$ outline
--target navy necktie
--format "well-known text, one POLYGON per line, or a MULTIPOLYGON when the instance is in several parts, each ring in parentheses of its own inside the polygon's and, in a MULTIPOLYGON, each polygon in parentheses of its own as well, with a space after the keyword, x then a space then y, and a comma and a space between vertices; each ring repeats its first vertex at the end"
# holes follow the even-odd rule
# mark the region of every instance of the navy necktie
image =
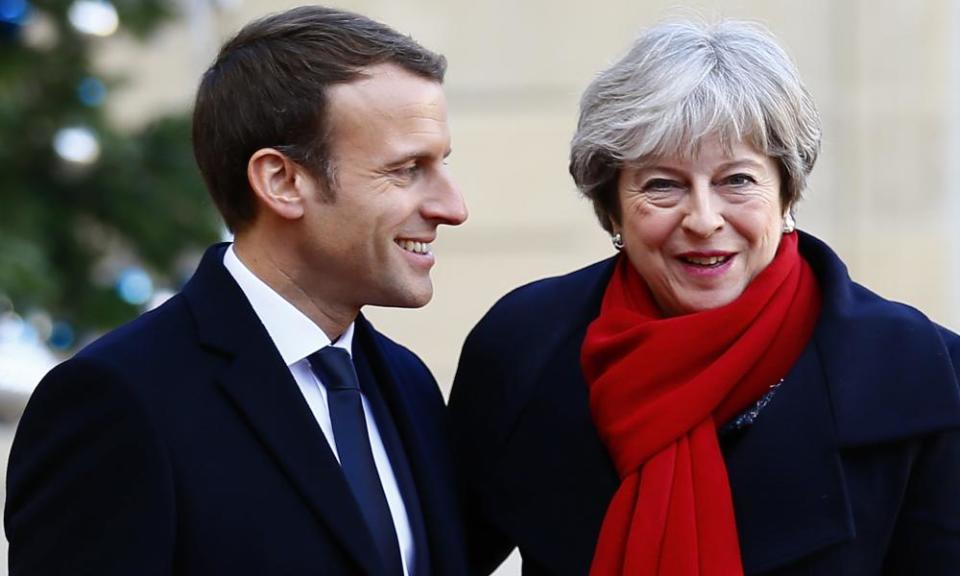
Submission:
POLYGON ((308 357, 311 366, 326 388, 333 433, 343 472, 363 514, 388 574, 401 576, 403 572, 398 540, 392 517, 374 460, 364 414, 358 378, 350 355, 344 349, 328 346, 308 357))

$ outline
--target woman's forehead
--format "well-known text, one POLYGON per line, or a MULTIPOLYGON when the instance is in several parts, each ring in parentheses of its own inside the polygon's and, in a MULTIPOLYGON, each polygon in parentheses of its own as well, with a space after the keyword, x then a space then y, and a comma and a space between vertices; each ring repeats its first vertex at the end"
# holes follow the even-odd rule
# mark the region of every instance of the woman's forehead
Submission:
POLYGON ((741 135, 732 130, 715 131, 699 136, 687 136, 675 140, 665 139, 649 153, 627 163, 636 167, 647 167, 657 165, 668 165, 672 163, 708 162, 717 163, 729 161, 757 160, 770 156, 752 134, 741 135))

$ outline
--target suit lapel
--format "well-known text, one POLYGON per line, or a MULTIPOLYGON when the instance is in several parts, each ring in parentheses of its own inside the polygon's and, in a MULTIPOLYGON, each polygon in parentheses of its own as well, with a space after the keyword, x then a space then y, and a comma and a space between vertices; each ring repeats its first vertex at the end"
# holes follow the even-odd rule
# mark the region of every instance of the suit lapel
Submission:
POLYGON ((196 319, 198 332, 203 343, 225 359, 225 366, 216 379, 224 392, 321 522, 326 525, 347 552, 367 574, 383 574, 384 570, 376 556, 368 551, 374 549, 374 543, 337 461, 289 371, 242 292, 221 264, 225 244, 208 249, 195 275, 183 290, 196 319))
POLYGON ((368 574, 381 574, 385 572, 375 554, 370 553, 375 547, 372 537, 362 519, 361 513, 336 459, 292 378, 244 356, 238 356, 219 381, 223 389, 305 500, 334 534, 343 546, 368 574))
POLYGON ((405 506, 415 550, 415 564, 409 567, 413 575, 429 575, 429 550, 421 510, 419 495, 412 477, 406 449, 395 424, 395 417, 387 405, 381 393, 381 387, 397 385, 392 381, 384 381, 375 374, 368 360, 370 355, 367 343, 368 339, 357 334, 353 351, 353 357, 357 370, 361 388, 369 403, 378 427, 381 439, 388 455, 393 473, 405 506))
MULTIPOLYGON (((460 525, 453 507, 457 504, 453 491, 453 479, 446 471, 452 469, 449 456, 438 448, 438 440, 443 434, 435 415, 424 412, 424 402, 413 398, 420 386, 408 381, 413 375, 397 363, 400 359, 388 354, 374 329, 361 315, 357 320, 357 338, 366 354, 369 367, 376 379, 381 396, 393 419, 412 477, 414 494, 419 500, 420 510, 414 511, 422 520, 425 550, 418 550, 418 558, 428 561, 426 566, 418 560, 417 567, 438 574, 459 574, 464 570, 456 560, 461 549, 460 532, 453 528, 460 525), (429 559, 423 555, 419 552, 429 553, 429 559), (437 430, 427 430, 432 425, 437 430)), ((424 368, 422 377, 430 377, 424 368)))

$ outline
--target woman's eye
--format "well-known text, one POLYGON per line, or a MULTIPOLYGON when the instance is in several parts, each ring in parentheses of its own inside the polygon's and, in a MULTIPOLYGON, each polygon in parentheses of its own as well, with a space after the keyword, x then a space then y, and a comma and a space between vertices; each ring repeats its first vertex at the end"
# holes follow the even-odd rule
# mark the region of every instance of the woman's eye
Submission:
POLYGON ((751 175, 739 173, 726 177, 723 182, 728 185, 735 186, 744 186, 754 184, 757 182, 751 175))
POLYGON ((643 190, 646 191, 660 192, 673 190, 679 187, 678 183, 669 179, 655 178, 644 183, 643 190))

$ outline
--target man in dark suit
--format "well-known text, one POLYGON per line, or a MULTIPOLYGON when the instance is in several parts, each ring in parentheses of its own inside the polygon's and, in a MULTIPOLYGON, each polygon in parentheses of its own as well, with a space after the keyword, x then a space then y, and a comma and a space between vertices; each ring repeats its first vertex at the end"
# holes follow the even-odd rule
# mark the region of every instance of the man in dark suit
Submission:
POLYGON ((460 531, 442 426, 443 402, 433 378, 418 357, 380 334, 358 313, 365 304, 419 308, 432 297, 430 245, 440 224, 459 225, 467 216, 465 205, 444 164, 450 145, 442 86, 446 60, 387 27, 356 14, 305 6, 254 22, 225 44, 200 84, 194 115, 194 152, 211 194, 236 239, 233 244, 210 247, 190 282, 164 305, 100 339, 52 371, 38 387, 22 419, 10 457, 5 515, 11 574, 184 575, 381 574, 414 576, 464 573, 460 531))

